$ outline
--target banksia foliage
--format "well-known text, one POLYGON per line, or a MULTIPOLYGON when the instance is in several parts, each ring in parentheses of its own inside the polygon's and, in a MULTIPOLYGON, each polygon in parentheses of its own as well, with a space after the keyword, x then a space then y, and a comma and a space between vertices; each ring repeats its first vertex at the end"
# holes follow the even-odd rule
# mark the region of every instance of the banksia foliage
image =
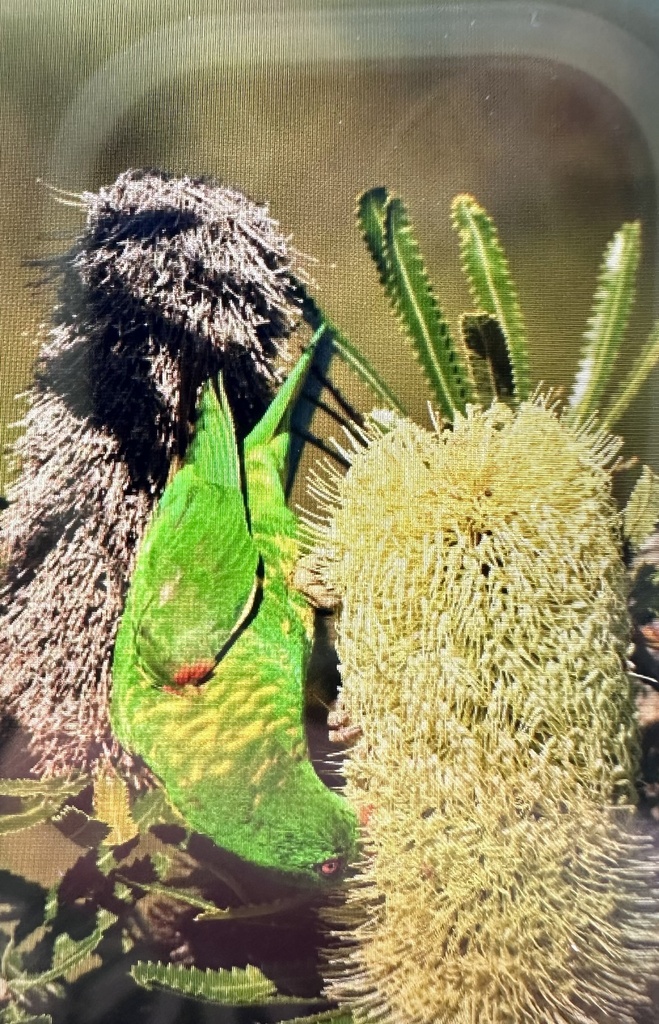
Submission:
POLYGON ((173 460, 183 455, 201 383, 222 370, 225 387, 238 413, 237 431, 245 433, 263 414, 287 356, 286 338, 298 317, 289 248, 266 210, 236 192, 190 178, 176 179, 157 172, 127 171, 109 187, 79 197, 88 219, 82 236, 55 269, 61 272, 61 301, 40 358, 21 437, 14 448, 20 474, 9 496, 12 502, 2 517, 4 579, 0 617, 0 699, 4 712, 30 733, 37 773, 55 774, 89 766, 100 756, 118 757, 119 751, 109 732, 108 703, 111 651, 136 548, 156 498, 162 492, 173 460))
POLYGON ((451 415, 454 408, 464 411, 466 401, 471 397, 470 386, 461 350, 453 341, 448 325, 434 295, 407 213, 400 199, 390 197, 385 189, 377 188, 364 193, 358 200, 357 221, 365 242, 376 265, 383 288, 401 325, 408 331, 416 357, 436 396, 438 404, 444 414, 451 415))

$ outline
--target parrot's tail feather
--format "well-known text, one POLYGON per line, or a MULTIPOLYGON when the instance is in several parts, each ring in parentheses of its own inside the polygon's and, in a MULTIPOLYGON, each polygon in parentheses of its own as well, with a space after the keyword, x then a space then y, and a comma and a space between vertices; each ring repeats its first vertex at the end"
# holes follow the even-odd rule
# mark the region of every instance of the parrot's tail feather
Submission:
POLYGON ((185 462, 192 463, 202 479, 217 486, 234 490, 242 490, 242 472, 232 416, 220 374, 216 381, 209 380, 203 390, 199 406, 199 416, 194 436, 185 462))

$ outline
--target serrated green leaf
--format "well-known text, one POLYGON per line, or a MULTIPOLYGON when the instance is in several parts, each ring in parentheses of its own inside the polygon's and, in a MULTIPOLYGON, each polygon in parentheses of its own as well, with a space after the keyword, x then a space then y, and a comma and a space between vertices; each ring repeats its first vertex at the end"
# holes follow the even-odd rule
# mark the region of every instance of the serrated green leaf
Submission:
POLYGON ((60 806, 59 801, 45 800, 40 799, 27 802, 25 809, 12 814, 0 815, 0 835, 18 832, 32 827, 51 818, 56 813, 60 806))
POLYGON ((63 835, 77 845, 83 848, 89 849, 97 847, 106 838, 110 831, 109 826, 79 809, 71 806, 66 806, 58 811, 52 818, 53 823, 63 835))
POLYGON ((435 398, 444 415, 452 421, 456 412, 464 413, 467 402, 472 398, 471 385, 465 364, 452 337, 446 321, 432 290, 421 254, 405 208, 400 199, 392 199, 388 205, 386 226, 387 252, 390 268, 389 291, 399 316, 407 329, 413 346, 433 388, 435 398))
POLYGON ((651 534, 659 521, 659 477, 648 466, 644 466, 640 476, 631 494, 623 513, 624 534, 635 554, 642 544, 651 534))
POLYGON ((623 415, 648 377, 659 361, 659 321, 654 327, 646 344, 633 365, 628 377, 621 383, 610 404, 603 413, 603 424, 610 429, 623 415))
POLYGON ((286 1024, 353 1024, 353 1018, 351 1012, 344 1009, 337 1009, 333 1010, 321 1011, 320 1013, 307 1016, 286 1021, 286 1024))
POLYGON ((121 846, 138 836, 138 826, 131 813, 128 787, 124 779, 114 772, 106 771, 98 774, 94 781, 94 809, 95 817, 108 827, 109 833, 103 841, 109 846, 121 846))
POLYGON ((401 199, 390 198, 385 189, 377 188, 364 193, 358 201, 357 215, 358 223, 370 253, 376 264, 381 281, 393 309, 407 333, 419 362, 431 385, 435 399, 443 415, 451 421, 457 411, 464 412, 467 402, 471 397, 471 384, 465 363, 451 336, 450 330, 433 292, 411 223, 401 199))
POLYGON ((34 988, 40 988, 63 979, 94 953, 105 932, 117 919, 115 915, 102 908, 97 915, 96 926, 90 935, 80 940, 74 940, 67 934, 58 936, 55 941, 51 968, 36 975, 30 975, 22 970, 12 977, 17 968, 15 949, 10 959, 4 958, 3 969, 7 978, 10 990, 16 994, 24 993, 34 988))
POLYGON ((256 967, 249 965, 244 969, 233 968, 229 970, 205 970, 173 964, 139 962, 131 968, 131 975, 137 983, 148 989, 163 989, 176 992, 200 1000, 230 1006, 258 1005, 289 1000, 278 996, 276 986, 256 967))
POLYGON ((358 197, 356 214, 358 225, 369 252, 375 263, 381 281, 383 286, 389 274, 389 264, 386 248, 386 222, 387 210, 390 198, 387 188, 377 187, 366 191, 358 197))
POLYGON ((30 779, 18 778, 12 779, 4 778, 0 779, 0 796, 32 798, 45 798, 62 801, 68 797, 77 795, 91 781, 85 776, 71 776, 46 779, 30 779))
POLYGON ((100 909, 97 914, 96 925, 90 935, 76 941, 67 935, 59 935, 55 941, 51 969, 40 976, 40 984, 46 984, 50 981, 58 980, 67 975, 84 959, 95 951, 105 932, 114 924, 117 919, 116 915, 105 909, 100 909))
POLYGON ((48 779, 0 779, 0 796, 22 800, 21 809, 13 813, 0 815, 0 834, 7 834, 24 830, 53 817, 66 799, 77 794, 87 785, 89 780, 85 776, 67 777, 48 779))
POLYGON ((150 791, 137 798, 134 802, 132 808, 132 817, 141 830, 145 831, 154 825, 167 824, 173 824, 185 826, 185 820, 170 802, 165 792, 161 787, 150 791))
POLYGON ((494 400, 507 401, 513 396, 514 388, 513 375, 504 335, 497 321, 488 314, 466 314, 462 317, 461 328, 465 347, 469 353, 476 392, 482 405, 489 406, 494 400))
POLYGON ((607 245, 599 271, 592 309, 584 339, 579 367, 569 401, 575 416, 584 417, 598 411, 604 393, 609 383, 628 323, 635 292, 637 270, 640 253, 640 223, 636 221, 624 224, 607 245))
POLYGON ((529 397, 531 386, 526 333, 516 289, 510 274, 507 260, 492 219, 471 195, 461 194, 454 198, 452 205, 452 221, 459 238, 462 266, 468 279, 472 295, 478 312, 487 313, 498 322, 504 335, 513 373, 515 397, 520 402, 529 397))

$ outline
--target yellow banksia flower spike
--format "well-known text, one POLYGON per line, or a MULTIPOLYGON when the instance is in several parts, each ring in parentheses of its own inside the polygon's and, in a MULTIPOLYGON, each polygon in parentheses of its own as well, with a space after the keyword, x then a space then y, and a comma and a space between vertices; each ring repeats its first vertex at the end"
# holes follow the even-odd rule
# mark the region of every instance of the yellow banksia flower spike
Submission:
POLYGON ((638 774, 638 745, 632 687, 624 666, 628 641, 627 576, 622 557, 622 517, 611 496, 611 481, 620 442, 593 422, 566 418, 552 397, 537 395, 514 411, 499 402, 428 430, 394 414, 368 427, 351 454, 351 467, 344 476, 328 469, 315 477, 314 490, 327 519, 309 526, 322 578, 342 599, 337 625, 342 709, 363 733, 344 764, 348 796, 364 822, 364 861, 343 905, 330 911, 331 926, 342 942, 327 973, 329 995, 350 1006, 357 1024, 375 1019, 390 1024, 511 1024, 631 1021, 646 1002, 645 979, 659 964, 657 921, 648 903, 656 862, 632 815, 638 774))

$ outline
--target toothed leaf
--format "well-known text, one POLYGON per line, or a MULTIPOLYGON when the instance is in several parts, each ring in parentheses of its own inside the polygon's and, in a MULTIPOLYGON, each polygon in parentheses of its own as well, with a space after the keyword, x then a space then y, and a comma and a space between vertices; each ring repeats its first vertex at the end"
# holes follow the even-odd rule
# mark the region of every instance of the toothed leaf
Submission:
POLYGON ((625 412, 653 369, 659 361, 659 321, 654 327, 646 344, 634 364, 627 378, 623 381, 603 415, 603 422, 609 429, 618 421, 625 412))
POLYGON ((77 808, 67 806, 59 811, 53 816, 52 820, 60 832, 76 845, 89 849, 96 847, 105 840, 109 833, 109 826, 94 818, 77 808))
POLYGON ((23 972, 9 980, 9 987, 16 994, 24 993, 34 988, 41 988, 71 976, 74 971, 93 955, 105 932, 117 920, 116 915, 102 908, 97 914, 96 925, 91 934, 77 941, 67 934, 59 935, 55 941, 51 967, 45 971, 33 975, 23 972))
POLYGON ((244 969, 218 970, 202 969, 169 963, 139 962, 131 968, 131 975, 137 983, 148 989, 161 989, 177 992, 195 999, 224 1005, 239 1006, 288 1001, 278 996, 276 986, 256 967, 249 965, 244 969))
MULTIPOLYGON (((592 309, 584 339, 580 362, 569 403, 576 415, 587 416, 599 409, 602 397, 609 383, 614 366, 628 323, 635 292, 636 276, 640 252, 640 222, 634 221, 623 225, 608 244, 600 267, 592 309)), ((635 384, 627 400, 631 400, 644 377, 636 383, 631 376, 628 381, 635 384)))
POLYGON ((83 775, 77 777, 58 777, 47 779, 0 779, 0 796, 19 797, 39 797, 65 800, 66 797, 77 795, 91 781, 83 775))
POLYGON ((659 478, 649 467, 645 465, 623 512, 624 533, 634 553, 638 550, 646 539, 650 536, 659 520, 659 478))
POLYGON ((465 314, 462 319, 462 333, 466 349, 469 353, 476 391, 482 404, 488 405, 495 400, 506 401, 512 397, 514 389, 512 369, 503 333, 497 321, 488 314, 465 314))
POLYGON ((456 411, 464 412, 467 402, 471 397, 470 381, 464 361, 451 336, 449 328, 432 290, 420 251, 404 206, 400 199, 390 199, 385 189, 375 189, 363 194, 359 200, 357 214, 359 226, 376 265, 387 297, 408 335, 418 360, 432 387, 435 399, 443 414, 452 421, 456 411))
POLYGON ((395 309, 407 330, 422 367, 425 371, 433 389, 437 403, 445 415, 452 420, 456 412, 464 412, 468 400, 472 397, 469 379, 441 310, 433 294, 419 249, 404 207, 400 200, 392 198, 387 211, 387 250, 390 267, 387 289, 395 309))
POLYGON ((103 773, 97 776, 94 783, 94 809, 96 818, 110 829, 104 841, 108 846, 120 846, 134 838, 138 833, 138 827, 131 814, 127 784, 117 774, 103 773))
POLYGON ((473 299, 478 310, 493 317, 499 324, 504 336, 512 370, 514 386, 514 396, 519 402, 528 398, 531 388, 527 338, 516 289, 511 277, 506 256, 500 243, 496 228, 491 218, 472 196, 463 194, 457 196, 452 202, 452 220, 459 237, 462 267, 468 279, 473 299))
POLYGON ((59 807, 59 803, 55 801, 44 800, 26 801, 22 810, 13 813, 0 816, 0 835, 18 832, 32 827, 53 817, 59 807))
POLYGON ((384 285, 389 274, 389 263, 386 251, 386 222, 387 210, 390 200, 388 192, 384 187, 377 187, 363 193, 358 199, 356 215, 359 228, 370 253, 375 263, 381 280, 384 285))
POLYGON ((41 984, 46 984, 50 977, 53 979, 67 976, 95 951, 105 932, 114 924, 117 919, 116 915, 104 909, 97 911, 96 926, 90 935, 80 940, 75 940, 67 935, 58 936, 55 942, 51 971, 41 977, 41 984))

